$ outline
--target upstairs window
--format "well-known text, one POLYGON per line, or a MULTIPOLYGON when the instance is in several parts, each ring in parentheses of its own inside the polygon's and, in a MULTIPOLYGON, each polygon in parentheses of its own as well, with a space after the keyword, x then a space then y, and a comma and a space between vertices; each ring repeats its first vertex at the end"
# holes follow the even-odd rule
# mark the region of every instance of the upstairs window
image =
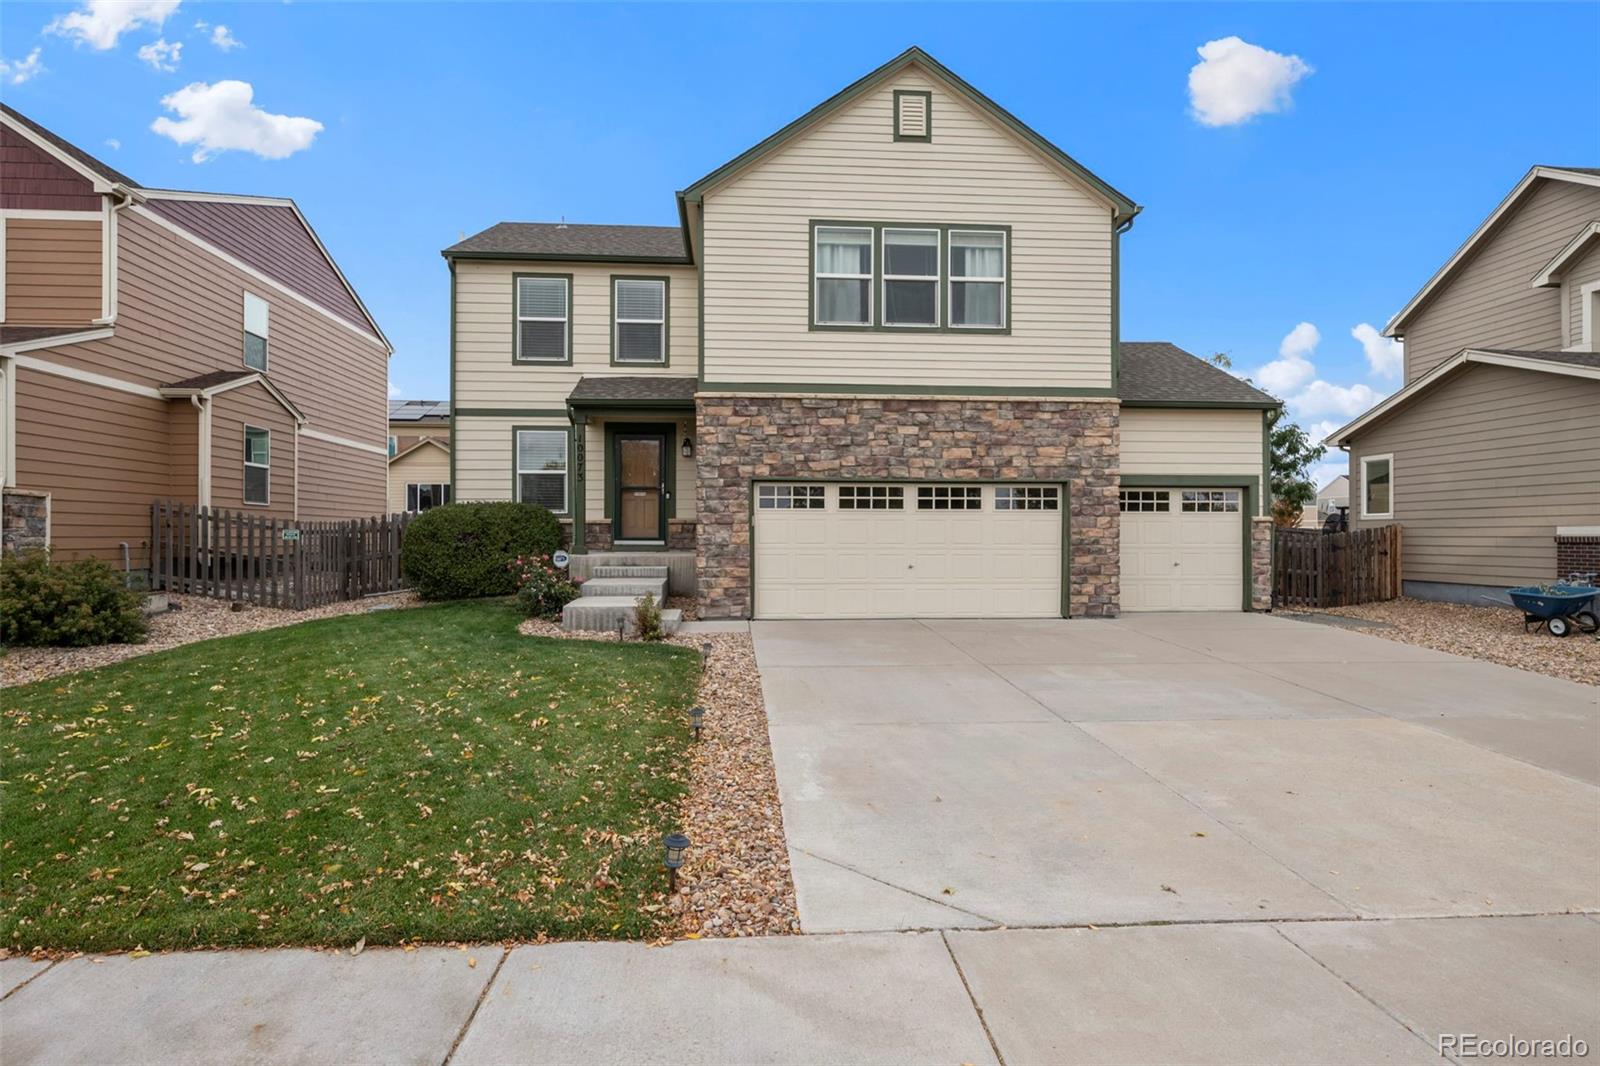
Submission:
POLYGON ((818 226, 815 231, 814 266, 815 271, 814 320, 819 325, 867 326, 871 323, 872 303, 871 293, 874 274, 874 230, 869 227, 818 226))
POLYGON ((883 323, 888 326, 931 327, 939 324, 938 303, 940 236, 939 230, 883 228, 883 323))
POLYGON ((267 302, 251 293, 245 292, 243 298, 244 334, 243 339, 243 360, 245 367, 265 373, 268 368, 269 311, 267 302))
POLYGON ((243 503, 255 505, 266 505, 270 503, 270 430, 246 426, 244 430, 243 476, 243 503))
POLYGON ((969 230, 950 229, 949 277, 950 325, 954 328, 1002 328, 1006 327, 1007 239, 1006 231, 969 230))
POLYGON ((894 94, 894 140, 899 141, 917 141, 926 142, 931 140, 931 91, 897 90, 894 94))
POLYGON ((613 280, 613 362, 620 363, 662 364, 667 362, 666 329, 667 282, 663 279, 642 279, 618 278, 613 280))
POLYGON ((515 360, 523 362, 570 363, 570 277, 554 275, 523 275, 516 278, 516 321, 515 360))
POLYGON ((519 502, 539 505, 555 513, 565 513, 567 509, 567 478, 568 432, 564 430, 518 430, 516 434, 516 497, 519 502))

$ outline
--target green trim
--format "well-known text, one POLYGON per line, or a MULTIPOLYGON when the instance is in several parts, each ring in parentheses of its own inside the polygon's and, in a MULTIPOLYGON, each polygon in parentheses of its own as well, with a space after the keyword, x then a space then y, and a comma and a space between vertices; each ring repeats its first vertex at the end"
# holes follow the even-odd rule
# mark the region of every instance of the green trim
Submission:
POLYGON ((1061 571, 1061 603, 1060 616, 1064 619, 1071 619, 1072 558, 1071 525, 1072 502, 1069 482, 1061 482, 1062 508, 1062 548, 1061 571))
POLYGON ((458 415, 464 417, 517 417, 540 418, 568 418, 567 409, 493 408, 467 408, 457 411, 452 407, 452 424, 458 415))
MULTIPOLYGON (((695 235, 695 247, 699 248, 696 256, 697 280, 697 381, 704 383, 705 377, 705 288, 704 207, 702 203, 696 216, 695 235)), ((680 206, 684 202, 680 199, 680 206)))
POLYGON ((1233 473, 1208 475, 1123 475, 1120 480, 1120 488, 1241 488, 1246 495, 1241 509, 1242 527, 1242 611, 1253 611, 1252 552, 1252 521, 1260 513, 1261 485, 1259 476, 1233 473))
POLYGON ((1273 420, 1273 410, 1264 410, 1262 416, 1263 425, 1262 442, 1262 478, 1260 483, 1262 487, 1262 515, 1271 516, 1274 499, 1272 488, 1270 442, 1273 420))
POLYGON ((615 366, 648 368, 669 366, 671 361, 670 320, 670 277, 665 275, 634 275, 612 274, 609 279, 610 365, 615 366), (618 281, 660 281, 663 285, 662 359, 658 362, 634 361, 619 361, 616 353, 618 329, 615 294, 618 281))
POLYGON ((954 386, 811 383, 721 382, 702 382, 701 393, 722 391, 761 394, 795 393, 927 396, 1004 396, 1028 399, 1077 398, 1113 398, 1115 393, 1109 388, 1054 388, 987 386, 954 386))
POLYGON ((573 325, 575 317, 575 290, 574 275, 570 273, 523 273, 511 274, 513 288, 511 301, 512 317, 512 330, 511 363, 515 366, 573 366, 573 325), (519 357, 520 345, 519 310, 520 280, 526 278, 553 278, 564 279, 567 284, 567 306, 565 348, 566 356, 564 360, 536 359, 523 359, 519 357))
POLYGON ((891 114, 891 131, 895 142, 931 142, 933 105, 931 91, 923 90, 904 90, 898 89, 893 91, 893 106, 891 114), (899 121, 900 101, 903 96, 919 96, 925 99, 925 134, 920 136, 901 135, 899 121))
POLYGON ((449 262, 450 281, 449 338, 449 391, 451 404, 450 408, 449 425, 451 444, 449 460, 449 472, 453 494, 456 490, 456 449, 457 435, 456 418, 457 414, 456 399, 456 391, 457 277, 454 262, 449 262))
POLYGON ((1140 400, 1123 398, 1121 402, 1122 407, 1156 408, 1215 409, 1273 410, 1282 405, 1275 402, 1259 401, 1218 401, 1196 400, 1140 400))
POLYGON ((776 150, 810 128, 813 124, 871 90, 912 64, 921 65, 1042 154, 1082 180, 1116 207, 1114 220, 1119 222, 1136 216, 1142 208, 1129 199, 919 48, 912 47, 855 82, 757 144, 688 186, 679 195, 690 201, 700 201, 708 189, 776 150))
POLYGON ((569 469, 569 479, 573 487, 573 496, 569 504, 572 526, 571 550, 573 554, 587 554, 586 541, 586 485, 587 481, 586 458, 586 418, 582 412, 574 411, 570 413, 571 424, 568 463, 569 469))
POLYGON ((521 502, 519 494, 519 478, 517 444, 517 435, 524 431, 561 432, 564 428, 567 432, 569 449, 565 473, 567 496, 565 509, 554 513, 560 518, 571 519, 574 513, 573 502, 573 494, 575 482, 573 475, 573 458, 571 446, 571 423, 567 427, 547 425, 515 425, 511 427, 512 440, 511 445, 512 456, 511 471, 511 501, 521 502))
POLYGON ((604 427, 606 467, 602 473, 605 483, 603 518, 611 522, 613 545, 620 539, 620 512, 618 501, 620 490, 620 460, 618 456, 618 437, 643 436, 663 438, 663 478, 665 495, 660 506, 660 540, 665 544, 668 534, 668 521, 677 517, 676 466, 677 422, 647 422, 639 423, 605 422, 604 427))
POLYGON ((487 252, 453 252, 447 249, 440 253, 448 261, 462 260, 548 262, 564 263, 575 262, 633 264, 692 265, 692 260, 688 257, 561 254, 547 253, 523 253, 503 251, 487 252))
POLYGON ((962 335, 1010 335, 1014 282, 1012 266, 1013 227, 1005 224, 994 224, 810 219, 808 231, 808 332, 880 332, 907 335, 951 334, 962 335), (873 263, 870 284, 870 320, 864 324, 820 324, 815 321, 815 299, 817 287, 815 264, 816 232, 819 227, 869 229, 872 233, 873 263), (1005 299, 1004 325, 999 327, 952 326, 949 322, 950 291, 954 280, 949 273, 950 231, 967 232, 1003 232, 1005 236, 1006 273, 1004 285, 1005 299), (884 287, 883 234, 885 229, 936 230, 939 234, 937 296, 938 322, 929 326, 890 325, 883 322, 884 287))
POLYGON ((1110 307, 1111 345, 1110 356, 1110 384, 1114 393, 1120 389, 1121 344, 1120 327, 1120 230, 1115 226, 1111 226, 1110 264, 1111 280, 1110 307))

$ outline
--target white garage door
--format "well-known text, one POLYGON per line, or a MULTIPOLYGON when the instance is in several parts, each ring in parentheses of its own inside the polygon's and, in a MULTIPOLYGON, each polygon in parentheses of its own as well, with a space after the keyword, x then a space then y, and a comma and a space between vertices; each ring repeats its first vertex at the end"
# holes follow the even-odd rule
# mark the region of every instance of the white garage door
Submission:
POLYGON ((1123 611, 1233 611, 1242 610, 1243 586, 1241 491, 1237 489, 1172 489, 1126 489, 1121 492, 1121 605, 1123 611))
POLYGON ((754 516, 755 614, 758 618, 1060 617, 1062 522, 1066 502, 1059 485, 863 484, 777 483, 757 485, 754 516))

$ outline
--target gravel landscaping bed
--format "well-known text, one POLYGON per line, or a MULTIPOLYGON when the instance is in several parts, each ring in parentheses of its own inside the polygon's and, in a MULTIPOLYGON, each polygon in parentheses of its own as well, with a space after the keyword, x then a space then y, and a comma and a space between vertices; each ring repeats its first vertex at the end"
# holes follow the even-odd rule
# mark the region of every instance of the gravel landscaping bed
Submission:
POLYGON ((1365 628, 1363 632, 1388 639, 1485 660, 1562 679, 1600 686, 1600 644, 1593 635, 1578 633, 1559 639, 1544 632, 1524 632, 1522 613, 1512 608, 1439 603, 1403 598, 1398 600, 1326 610, 1327 614, 1386 624, 1386 628, 1365 628))
POLYGON ((280 627, 319 619, 369 611, 375 606, 412 607, 420 602, 414 594, 407 592, 327 605, 301 611, 249 606, 236 613, 229 602, 201 597, 171 597, 176 609, 151 617, 148 637, 144 643, 104 645, 78 648, 60 647, 8 648, 0 659, 0 686, 9 687, 108 665, 122 660, 209 639, 280 627))
MULTIPOLYGON (((748 633, 676 635, 665 642, 698 650, 708 644, 711 650, 697 698, 706 711, 702 740, 693 746, 682 830, 693 841, 678 876, 679 891, 666 904, 677 915, 672 934, 681 937, 740 937, 799 933, 800 928, 753 642, 748 633)), ((520 625, 526 635, 617 642, 615 633, 569 632, 552 623, 529 620, 520 625)))

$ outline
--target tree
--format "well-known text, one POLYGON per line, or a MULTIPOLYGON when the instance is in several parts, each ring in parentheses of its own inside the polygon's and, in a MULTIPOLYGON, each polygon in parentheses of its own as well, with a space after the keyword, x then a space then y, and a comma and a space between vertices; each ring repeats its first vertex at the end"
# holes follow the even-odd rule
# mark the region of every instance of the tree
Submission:
POLYGON ((1279 407, 1273 414, 1269 427, 1270 441, 1271 489, 1276 524, 1287 527, 1298 524, 1301 509, 1315 500, 1318 488, 1309 478, 1310 467, 1321 459, 1327 451, 1325 444, 1313 444, 1305 430, 1297 424, 1287 420, 1285 408, 1279 407))

